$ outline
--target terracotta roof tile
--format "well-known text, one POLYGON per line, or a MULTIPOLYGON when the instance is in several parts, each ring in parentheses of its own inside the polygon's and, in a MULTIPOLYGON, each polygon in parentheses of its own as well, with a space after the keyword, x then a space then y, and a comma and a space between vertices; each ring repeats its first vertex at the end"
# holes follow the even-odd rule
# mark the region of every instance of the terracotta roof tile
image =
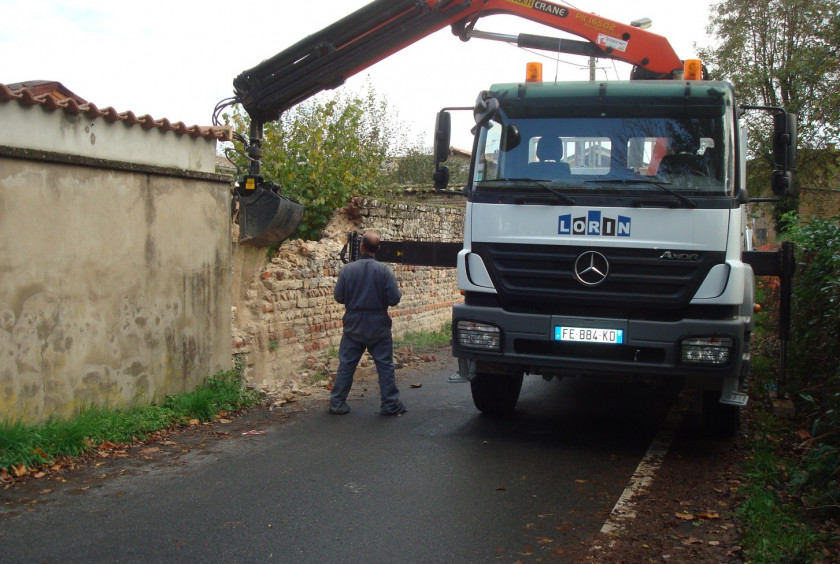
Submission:
MULTIPOLYGON (((138 119, 141 125, 145 129, 150 129, 157 126, 157 125, 153 117, 148 114, 146 114, 138 119)), ((164 121, 168 124, 168 120, 163 119, 165 120, 161 120, 161 124, 162 126, 164 121)))
POLYGON ((171 123, 167 118, 157 120, 147 114, 138 118, 132 111, 119 112, 111 106, 101 109, 94 104, 75 95, 57 82, 43 81, 31 81, 29 82, 6 85, 0 82, 0 102, 16 101, 23 106, 39 106, 48 111, 62 111, 68 114, 83 114, 90 118, 100 117, 111 123, 121 121, 130 126, 139 125, 145 129, 158 129, 165 133, 171 131, 179 135, 187 135, 194 137, 214 138, 221 141, 232 141, 232 128, 225 126, 188 126, 182 122, 171 123))
POLYGON ((36 96, 44 94, 51 94, 58 99, 73 98, 80 104, 86 103, 87 101, 71 91, 58 81, 50 81, 36 80, 6 85, 12 92, 19 91, 25 88, 29 90, 36 96))
POLYGON ((100 116, 100 111, 97 106, 93 103, 89 103, 87 108, 84 112, 86 116, 91 117, 91 118, 100 116))

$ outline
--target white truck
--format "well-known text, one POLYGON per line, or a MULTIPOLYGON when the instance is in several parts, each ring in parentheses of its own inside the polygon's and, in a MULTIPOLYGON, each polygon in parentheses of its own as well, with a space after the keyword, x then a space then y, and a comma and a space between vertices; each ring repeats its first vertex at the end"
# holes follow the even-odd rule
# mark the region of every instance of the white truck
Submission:
MULTIPOLYGON (((740 388, 749 366, 754 307, 754 270, 744 259, 752 244, 747 234, 746 135, 732 85, 706 80, 627 81, 499 84, 480 94, 474 112, 477 121, 470 178, 464 190, 467 198, 463 248, 457 256, 458 284, 465 300, 452 309, 452 348, 462 375, 469 379, 476 408, 493 416, 510 413, 517 401, 525 373, 549 378, 571 375, 626 380, 679 379, 703 389, 706 423, 716 432, 726 434, 737 428, 739 409, 748 399, 740 388)), ((772 179, 777 195, 786 192, 795 158, 795 117, 777 108, 765 108, 776 116, 774 131, 779 169, 772 179)), ((451 120, 445 110, 437 117, 437 161, 445 161, 451 120)), ((440 189, 447 187, 446 168, 439 165, 436 177, 440 189)))

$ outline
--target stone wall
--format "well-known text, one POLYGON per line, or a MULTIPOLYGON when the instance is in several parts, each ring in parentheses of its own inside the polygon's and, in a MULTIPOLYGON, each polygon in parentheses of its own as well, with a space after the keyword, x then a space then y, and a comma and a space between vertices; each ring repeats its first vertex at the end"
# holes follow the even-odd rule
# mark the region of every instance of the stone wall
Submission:
POLYGON ((835 216, 840 215, 840 189, 836 188, 804 188, 800 194, 800 206, 799 213, 801 217, 818 217, 824 219, 835 216))
MULTIPOLYGON (((326 361, 335 355, 341 337, 344 306, 333 301, 333 291, 341 265, 340 253, 348 232, 374 230, 380 233, 383 240, 410 240, 452 242, 462 240, 464 213, 463 200, 425 201, 420 203, 394 202, 357 198, 335 214, 319 242, 295 240, 284 242, 277 256, 267 262, 264 250, 242 246, 234 248, 233 353, 246 355, 249 379, 258 386, 278 387, 308 384, 317 373, 323 371, 326 361)), ((461 299, 457 289, 455 269, 393 265, 403 297, 400 304, 391 310, 396 338, 410 332, 439 330, 450 318, 452 305, 461 299)))

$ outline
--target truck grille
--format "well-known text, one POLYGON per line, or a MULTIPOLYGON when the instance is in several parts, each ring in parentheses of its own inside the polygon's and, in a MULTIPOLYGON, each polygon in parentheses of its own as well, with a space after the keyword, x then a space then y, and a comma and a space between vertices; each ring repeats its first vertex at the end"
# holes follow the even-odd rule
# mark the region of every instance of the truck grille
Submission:
POLYGON ((675 308, 687 306, 711 268, 724 262, 724 252, 692 252, 698 259, 689 261, 659 259, 664 251, 659 249, 608 248, 480 243, 472 243, 472 251, 481 256, 498 291, 501 305, 509 309, 522 309, 525 304, 539 302, 546 306, 561 302, 567 306, 590 304, 599 307, 620 305, 635 308, 675 308), (596 286, 585 286, 575 278, 574 269, 575 262, 582 252, 596 250, 609 260, 609 273, 604 282, 596 286))

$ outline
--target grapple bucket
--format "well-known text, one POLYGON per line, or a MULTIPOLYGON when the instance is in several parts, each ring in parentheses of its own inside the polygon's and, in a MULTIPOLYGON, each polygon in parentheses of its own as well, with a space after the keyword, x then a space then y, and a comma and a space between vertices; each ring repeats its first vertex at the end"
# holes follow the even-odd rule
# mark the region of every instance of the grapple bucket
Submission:
POLYGON ((304 206, 297 202, 274 192, 263 188, 256 188, 250 195, 240 197, 239 214, 239 222, 240 228, 239 243, 262 247, 270 247, 275 246, 289 237, 294 233, 300 224, 305 210, 304 206))

